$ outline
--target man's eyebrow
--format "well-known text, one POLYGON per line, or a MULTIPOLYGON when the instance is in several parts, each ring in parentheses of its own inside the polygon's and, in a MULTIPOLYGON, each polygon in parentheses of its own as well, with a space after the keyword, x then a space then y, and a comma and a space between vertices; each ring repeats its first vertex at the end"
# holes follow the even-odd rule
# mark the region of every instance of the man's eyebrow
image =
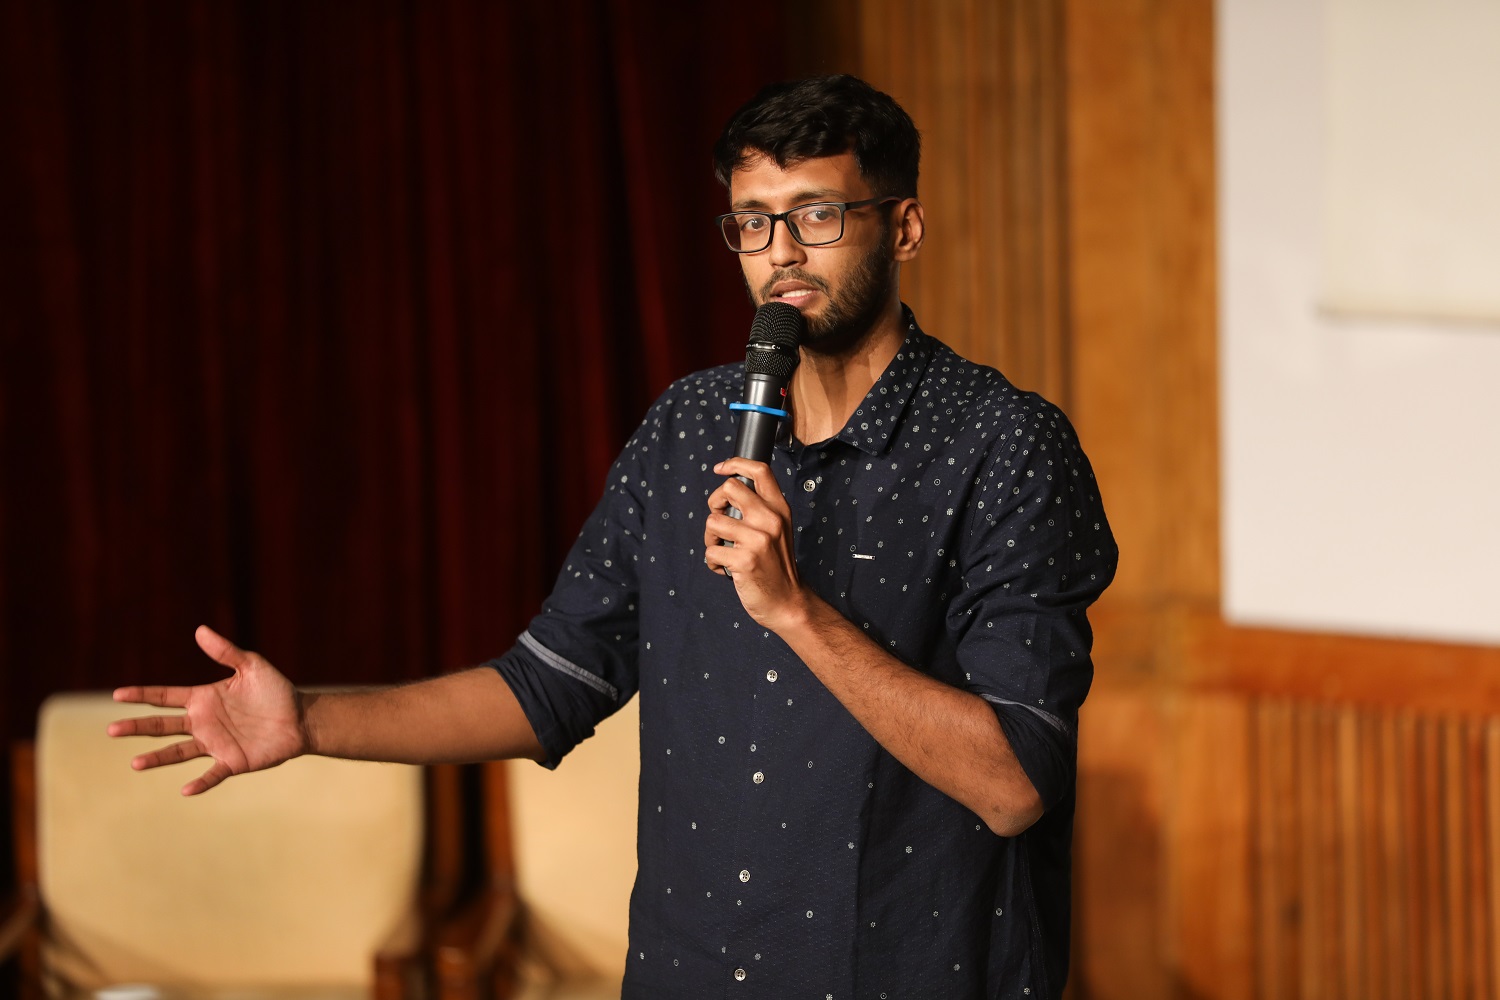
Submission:
MULTIPOLYGON (((836 202, 845 200, 843 192, 836 189, 823 188, 800 191, 791 198, 793 207, 811 203, 832 201, 836 202)), ((769 211, 769 204, 759 199, 741 199, 731 204, 732 211, 769 211)))

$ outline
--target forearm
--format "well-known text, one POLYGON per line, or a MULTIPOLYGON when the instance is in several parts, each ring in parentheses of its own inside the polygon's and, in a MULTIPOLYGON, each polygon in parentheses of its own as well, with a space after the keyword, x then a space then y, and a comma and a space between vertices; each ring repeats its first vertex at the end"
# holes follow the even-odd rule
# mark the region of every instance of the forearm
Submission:
POLYGON ((886 653, 798 579, 789 508, 768 465, 735 457, 715 465, 715 472, 729 477, 708 497, 704 559, 708 568, 730 577, 744 609, 760 624, 774 631, 881 746, 926 782, 977 813, 996 834, 1017 835, 1042 816, 1041 797, 1019 763, 993 709, 981 698, 926 675, 886 653), (731 505, 742 514, 737 520, 724 514, 731 505), (736 476, 748 477, 754 488, 739 481, 736 476))
POLYGON ((809 594, 802 603, 800 612, 776 630, 816 676, 886 750, 925 781, 975 812, 998 836, 1015 836, 1043 815, 1042 801, 1017 759, 992 708, 981 698, 924 674, 886 653, 827 603, 809 594))
POLYGON ((300 708, 308 753, 334 757, 422 764, 513 758, 543 759, 544 753, 508 684, 492 668, 481 667, 397 687, 349 692, 299 692, 300 708))

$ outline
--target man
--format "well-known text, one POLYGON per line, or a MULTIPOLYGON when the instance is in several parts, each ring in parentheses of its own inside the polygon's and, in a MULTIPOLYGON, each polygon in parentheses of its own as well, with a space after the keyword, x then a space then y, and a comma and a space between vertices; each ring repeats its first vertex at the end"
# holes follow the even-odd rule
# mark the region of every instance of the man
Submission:
POLYGON ((1041 998, 1059 995, 1067 970, 1069 863, 1078 710, 1092 678, 1087 607, 1111 580, 1117 555, 1090 468, 1063 414, 923 334, 898 299, 899 265, 916 257, 924 238, 916 128, 895 101, 847 75, 768 87, 732 118, 714 152, 732 204, 720 223, 754 303, 789 302, 804 313, 808 329, 790 391, 791 428, 767 465, 733 457, 733 403, 743 391, 742 364, 692 374, 667 389, 624 449, 546 604, 511 651, 488 666, 387 691, 333 695, 300 694, 265 661, 200 628, 203 650, 237 673, 216 685, 187 689, 122 688, 119 699, 187 707, 187 716, 113 724, 113 735, 188 733, 190 739, 136 759, 140 768, 210 755, 214 764, 183 793, 304 753, 417 762, 521 756, 552 766, 638 690, 641 696, 640 820, 626 997, 1041 998))

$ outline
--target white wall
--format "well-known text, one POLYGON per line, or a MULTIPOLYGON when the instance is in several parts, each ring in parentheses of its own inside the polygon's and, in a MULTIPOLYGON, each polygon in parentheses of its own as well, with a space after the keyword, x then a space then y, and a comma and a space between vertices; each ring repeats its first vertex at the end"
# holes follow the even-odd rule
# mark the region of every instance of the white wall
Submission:
MULTIPOLYGON (((1240 624, 1500 643, 1500 326, 1482 321, 1447 324, 1321 310, 1331 291, 1323 273, 1331 205, 1325 197, 1330 112, 1348 114, 1347 87, 1336 102, 1328 101, 1329 23, 1323 0, 1218 0, 1222 450, 1225 615, 1240 624)), ((1473 124, 1495 168, 1479 175, 1500 179, 1499 116, 1473 124)), ((1474 154, 1427 142, 1424 153, 1437 158, 1474 154)), ((1391 73, 1420 73, 1416 61, 1391 67, 1391 73)), ((1445 6, 1466 2, 1493 8, 1493 0, 1442 0, 1445 6)), ((1339 146, 1340 170, 1348 170, 1348 146, 1339 146)), ((1388 139, 1400 145, 1413 139, 1398 133, 1388 139)), ((1490 67, 1500 73, 1500 47, 1490 67)))
POLYGON ((1322 301, 1333 308, 1407 317, 1500 323, 1500 0, 1325 0, 1322 301))

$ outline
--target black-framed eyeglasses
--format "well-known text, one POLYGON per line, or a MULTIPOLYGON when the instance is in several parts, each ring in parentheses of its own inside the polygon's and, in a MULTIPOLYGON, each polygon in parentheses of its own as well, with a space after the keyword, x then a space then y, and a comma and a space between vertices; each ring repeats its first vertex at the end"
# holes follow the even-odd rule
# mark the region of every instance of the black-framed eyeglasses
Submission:
POLYGON ((823 202, 801 205, 782 213, 736 212, 715 217, 726 243, 732 251, 743 254, 760 252, 770 246, 776 221, 783 221, 796 241, 805 246, 819 246, 835 242, 843 236, 844 215, 847 211, 873 205, 902 201, 900 197, 891 196, 850 202, 823 202))

